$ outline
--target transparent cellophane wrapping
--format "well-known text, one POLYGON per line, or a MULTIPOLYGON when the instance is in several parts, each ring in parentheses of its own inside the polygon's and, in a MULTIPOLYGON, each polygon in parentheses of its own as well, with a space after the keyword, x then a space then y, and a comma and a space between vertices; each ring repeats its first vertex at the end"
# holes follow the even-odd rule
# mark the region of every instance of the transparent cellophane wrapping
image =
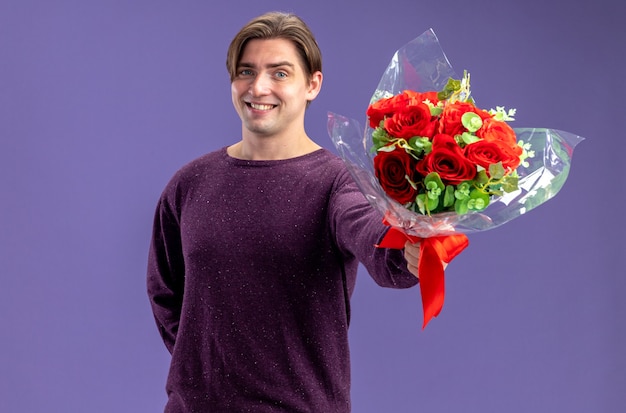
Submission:
MULTIPOLYGON (((372 151, 372 129, 367 121, 364 131, 357 121, 334 113, 328 113, 328 132, 340 155, 344 160, 357 185, 371 204, 383 214, 388 224, 402 229, 409 235, 425 238, 460 233, 466 234, 495 228, 527 212, 555 196, 565 183, 570 167, 574 148, 583 138, 568 132, 542 128, 514 128, 518 140, 531 145, 534 156, 526 159, 525 164, 518 167, 519 189, 491 199, 489 206, 481 212, 471 212, 460 215, 454 212, 447 212, 425 215, 411 211, 387 196, 375 176, 373 161, 375 155, 372 151)), ((405 89, 421 92, 441 90, 450 78, 458 79, 444 53, 432 28, 404 46, 395 53, 376 90, 370 103, 384 97, 399 94, 405 89)))

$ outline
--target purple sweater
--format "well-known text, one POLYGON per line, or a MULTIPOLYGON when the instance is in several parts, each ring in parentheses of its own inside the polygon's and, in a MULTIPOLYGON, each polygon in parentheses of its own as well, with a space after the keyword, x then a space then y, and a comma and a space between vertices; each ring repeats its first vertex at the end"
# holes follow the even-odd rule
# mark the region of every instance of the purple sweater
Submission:
POLYGON ((384 287, 405 288, 416 285, 417 279, 408 272, 401 251, 374 248, 386 231, 379 213, 371 208, 353 181, 341 159, 324 149, 297 158, 274 161, 246 161, 229 157, 225 148, 194 160, 178 171, 166 187, 158 203, 148 263, 147 288, 157 325, 172 359, 166 387, 169 399, 164 412, 236 413, 241 412, 293 412, 344 413, 350 411, 350 371, 348 341, 349 301, 355 285, 358 263, 362 263, 376 282, 384 287))

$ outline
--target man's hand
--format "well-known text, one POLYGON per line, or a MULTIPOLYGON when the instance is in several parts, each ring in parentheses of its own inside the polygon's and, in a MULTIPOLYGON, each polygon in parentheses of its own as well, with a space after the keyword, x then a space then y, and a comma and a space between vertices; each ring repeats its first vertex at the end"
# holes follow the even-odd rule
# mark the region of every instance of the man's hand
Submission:
MULTIPOLYGON (((409 271, 419 279, 418 264, 419 263, 420 243, 418 242, 413 244, 409 242, 406 242, 404 250, 404 256, 407 263, 407 267, 409 271)), ((442 262, 444 271, 448 264, 446 262, 442 262)))
POLYGON ((420 247, 420 242, 413 244, 409 242, 406 242, 404 250, 404 256, 407 263, 407 267, 409 271, 419 279, 418 268, 419 257, 420 247))

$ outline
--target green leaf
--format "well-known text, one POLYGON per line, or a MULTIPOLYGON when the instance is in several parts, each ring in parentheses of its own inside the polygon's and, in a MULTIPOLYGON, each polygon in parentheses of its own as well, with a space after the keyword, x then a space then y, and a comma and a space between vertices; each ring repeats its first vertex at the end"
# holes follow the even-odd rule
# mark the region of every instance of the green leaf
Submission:
POLYGON ((471 133, 467 132, 463 132, 463 133, 461 136, 461 141, 467 145, 478 141, 481 139, 471 133))
POLYGON ((417 195, 416 200, 416 205, 418 208, 420 213, 422 214, 426 214, 426 195, 422 193, 422 194, 417 195))
POLYGON ((431 152, 432 148, 432 144, 429 138, 416 136, 409 139, 408 144, 411 149, 415 151, 417 156, 431 152))
POLYGON ((436 117, 438 117, 443 112, 443 108, 435 106, 429 106, 431 116, 436 117))
POLYGON ((502 189, 503 191, 508 193, 513 192, 519 189, 518 183, 519 181, 519 177, 515 175, 510 175, 506 177, 505 177, 502 182, 502 189))
POLYGON ((489 113, 492 114, 495 119, 499 121, 514 121, 515 119, 514 117, 516 113, 516 109, 510 109, 509 108, 508 113, 503 106, 497 106, 495 110, 490 108, 489 113))
POLYGON ((489 195, 475 188, 470 194, 470 198, 468 201, 468 209, 478 211, 485 209, 489 204, 490 198, 489 200, 489 195))
POLYGON ((466 129, 470 132, 476 132, 482 126, 483 122, 480 116, 473 112, 465 112, 461 118, 461 122, 466 129))
POLYGON ((474 179, 474 182, 478 185, 484 185, 488 183, 489 181, 489 177, 487 173, 484 169, 480 169, 474 179))
POLYGON ((391 152, 397 149, 396 145, 392 144, 393 145, 388 145, 380 147, 378 150, 378 151, 383 152, 391 152))
POLYGON ((428 192, 426 192, 428 199, 439 199, 439 196, 440 198, 442 192, 440 188, 436 186, 435 187, 433 182, 426 188, 428 192))
POLYGON ((471 184, 470 186, 470 181, 465 181, 459 184, 458 184, 454 193, 455 197, 457 200, 461 200, 468 199, 470 194, 471 184))
POLYGON ((502 164, 502 162, 498 162, 497 164, 491 164, 489 167, 489 175, 490 175, 492 179, 498 180, 503 178, 506 172, 502 164))
POLYGON ((454 205, 455 207, 455 212, 460 215, 466 214, 468 211, 468 199, 458 200, 458 198, 454 205))
POLYGON ((455 196, 455 189, 453 185, 447 185, 444 194, 443 200, 443 204, 444 208, 448 208, 454 205, 456 199, 455 196))
POLYGON ((446 100, 461 88, 461 80, 453 79, 454 78, 449 78, 446 84, 443 89, 439 92, 437 96, 438 100, 446 100))
POLYGON ((436 210, 439 205, 439 197, 432 198, 426 193, 422 193, 417 195, 416 200, 416 204, 420 212, 421 213, 430 215, 430 213, 436 210))
POLYGON ((443 191, 445 187, 438 173, 434 172, 430 172, 424 179, 424 183, 428 188, 428 186, 431 182, 436 184, 436 185, 439 189, 443 191))
POLYGON ((381 147, 387 145, 391 141, 390 137, 384 129, 378 126, 372 133, 372 139, 373 145, 372 150, 377 151, 381 147))
POLYGON ((427 207, 429 211, 433 211, 438 207, 439 203, 439 198, 438 196, 433 198, 429 197, 427 199, 427 207))

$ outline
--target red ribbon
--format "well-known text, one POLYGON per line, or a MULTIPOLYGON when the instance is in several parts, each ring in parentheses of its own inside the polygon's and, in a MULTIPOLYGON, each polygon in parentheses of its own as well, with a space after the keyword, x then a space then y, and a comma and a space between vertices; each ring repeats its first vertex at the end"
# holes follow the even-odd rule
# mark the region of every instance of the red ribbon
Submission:
POLYGON ((418 269, 420 289, 422 300, 424 318, 423 329, 433 317, 437 317, 443 307, 445 290, 444 271, 443 262, 449 263, 469 245, 469 240, 465 234, 457 234, 446 236, 439 236, 424 238, 409 235, 400 229, 392 226, 377 246, 381 248, 403 249, 407 240, 411 243, 420 243, 420 251, 418 263, 418 269))

